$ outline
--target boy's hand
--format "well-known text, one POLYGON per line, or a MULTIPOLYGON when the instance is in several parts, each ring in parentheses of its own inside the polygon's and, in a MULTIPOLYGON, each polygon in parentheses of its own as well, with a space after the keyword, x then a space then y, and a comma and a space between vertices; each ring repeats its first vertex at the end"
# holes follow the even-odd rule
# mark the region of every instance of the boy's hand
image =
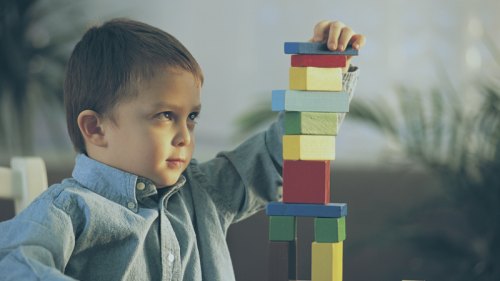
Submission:
MULTIPOLYGON (((339 21, 325 21, 320 22, 315 26, 313 38, 307 42, 316 42, 327 43, 330 50, 344 51, 348 44, 352 44, 353 48, 357 50, 361 49, 364 45, 366 41, 366 37, 360 34, 356 34, 351 28, 347 26, 343 23, 339 21)), ((353 56, 347 56, 347 61, 346 66, 342 70, 343 72, 347 72, 349 68, 351 60, 353 56)))

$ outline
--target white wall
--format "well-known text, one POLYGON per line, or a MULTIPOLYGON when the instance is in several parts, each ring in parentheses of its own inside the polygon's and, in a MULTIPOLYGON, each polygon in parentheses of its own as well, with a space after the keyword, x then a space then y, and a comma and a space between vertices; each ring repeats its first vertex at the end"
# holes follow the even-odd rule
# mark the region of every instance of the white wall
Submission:
MULTIPOLYGON (((202 160, 208 159, 220 150, 235 147, 228 140, 234 130, 234 118, 260 99, 269 98, 272 89, 286 89, 288 85, 289 56, 283 53, 283 42, 288 41, 305 41, 311 38, 314 25, 324 19, 342 21, 367 37, 367 43, 352 63, 361 67, 361 77, 356 92, 356 99, 371 99, 389 95, 395 84, 400 83, 421 88, 426 88, 436 83, 440 72, 436 66, 443 65, 454 82, 460 88, 466 80, 479 74, 481 70, 499 71, 481 41, 480 34, 486 32, 500 44, 500 0, 431 0, 409 1, 384 0, 324 1, 320 0, 296 1, 287 0, 269 1, 258 0, 250 1, 204 1, 200 0, 170 1, 103 1, 93 0, 84 2, 85 20, 102 22, 113 17, 127 17, 154 25, 174 35, 192 52, 204 71, 205 83, 202 92, 203 110, 196 129, 197 149, 194 156, 202 160)), ((373 130, 351 121, 347 118, 337 139, 337 160, 334 165, 355 164, 376 164, 384 152, 390 151, 384 140, 373 130)))

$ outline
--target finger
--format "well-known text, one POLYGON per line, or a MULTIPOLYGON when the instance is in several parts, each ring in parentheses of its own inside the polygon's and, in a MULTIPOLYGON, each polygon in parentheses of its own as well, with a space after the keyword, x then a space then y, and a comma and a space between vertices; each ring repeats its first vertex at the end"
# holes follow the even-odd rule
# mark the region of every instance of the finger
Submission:
POLYGON ((365 44, 366 42, 366 37, 363 35, 360 34, 356 34, 352 36, 349 41, 349 44, 352 44, 353 48, 357 50, 361 49, 365 44))
POLYGON ((328 44, 328 48, 331 50, 336 50, 338 46, 338 41, 341 31, 342 28, 346 26, 341 22, 337 21, 335 22, 331 22, 329 32, 328 44))
POLYGON ((344 27, 341 31, 340 37, 338 41, 338 48, 336 48, 340 51, 344 51, 353 35, 355 35, 355 33, 352 29, 348 27, 344 27))
POLYGON ((316 26, 314 28, 314 32, 313 37, 311 42, 326 42, 325 34, 326 32, 327 34, 330 22, 331 21, 323 21, 316 24, 316 26))

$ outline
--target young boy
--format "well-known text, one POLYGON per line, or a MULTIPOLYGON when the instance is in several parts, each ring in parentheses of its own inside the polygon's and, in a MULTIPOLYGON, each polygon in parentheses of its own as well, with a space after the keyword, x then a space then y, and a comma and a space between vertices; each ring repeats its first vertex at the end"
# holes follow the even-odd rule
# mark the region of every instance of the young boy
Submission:
MULTIPOLYGON (((200 90, 203 83, 203 72, 186 48, 172 36, 154 27, 130 20, 117 19, 89 29, 75 48, 68 63, 64 88, 68 130, 78 154, 72 177, 52 186, 14 219, 0 224, 0 280, 235 280, 225 238, 229 225, 245 218, 264 208, 268 202, 281 200, 283 116, 265 132, 255 135, 233 151, 219 153, 215 159, 201 164, 191 158, 195 147, 194 131, 196 119, 201 109, 200 90)), ((329 48, 343 50, 349 42, 358 50, 364 45, 365 38, 339 22, 324 21, 315 26, 313 42, 329 42, 329 48)), ((344 74, 344 86, 352 94, 359 71, 351 65, 350 72, 344 74)))

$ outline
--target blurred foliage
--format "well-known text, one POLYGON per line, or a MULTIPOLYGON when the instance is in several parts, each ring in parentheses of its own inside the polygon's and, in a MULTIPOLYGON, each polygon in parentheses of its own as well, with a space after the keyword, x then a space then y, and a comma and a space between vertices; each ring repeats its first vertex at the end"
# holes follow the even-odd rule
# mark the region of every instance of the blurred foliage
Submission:
MULTIPOLYGON (((432 276, 424 276, 429 280, 500 280, 500 102, 500 88, 497 81, 481 81, 476 84, 477 94, 463 93, 455 91, 447 79, 442 76, 443 85, 427 94, 401 87, 397 90, 398 95, 394 108, 382 103, 370 103, 358 100, 353 102, 349 116, 369 123, 397 142, 412 160, 421 164, 438 177, 444 192, 443 197, 430 199, 422 205, 402 213, 395 217, 385 229, 391 229, 390 233, 378 234, 379 242, 390 243, 405 243, 412 246, 423 259, 435 267, 432 276)), ((485 42, 500 66, 500 52, 487 36, 485 42)))
MULTIPOLYGON (((66 1, 48 0, 44 1, 32 0, 0 0, 0 148, 9 150, 9 155, 33 155, 33 131, 34 119, 38 117, 34 112, 41 111, 48 124, 54 124, 54 110, 63 111, 62 87, 64 76, 65 67, 73 45, 85 30, 83 25, 76 23, 80 13, 71 5, 72 1, 66 1)), ((56 138, 61 138, 61 129, 53 125, 49 126, 50 134, 56 138)))
POLYGON ((348 118, 358 118, 371 124, 399 143, 408 157, 421 164, 438 177, 444 192, 442 197, 430 199, 423 204, 398 214, 384 229, 389 230, 377 235, 380 243, 405 243, 414 248, 416 254, 438 267, 431 276, 424 278, 436 280, 500 280, 500 130, 500 89, 492 84, 479 87, 479 97, 472 98, 482 100, 477 108, 453 90, 434 90, 428 95, 403 87, 399 87, 396 107, 400 111, 389 109, 385 104, 356 101, 352 105, 348 118), (425 101, 425 97, 429 97, 431 101, 425 101), (401 124, 395 121, 402 119, 401 124))
POLYGON ((265 97, 257 100, 260 100, 252 106, 251 109, 244 112, 237 117, 234 123, 236 130, 231 139, 235 142, 239 142, 247 138, 257 132, 261 128, 266 125, 276 120, 279 112, 275 111, 271 111, 271 104, 270 93, 264 93, 259 96, 265 97))

